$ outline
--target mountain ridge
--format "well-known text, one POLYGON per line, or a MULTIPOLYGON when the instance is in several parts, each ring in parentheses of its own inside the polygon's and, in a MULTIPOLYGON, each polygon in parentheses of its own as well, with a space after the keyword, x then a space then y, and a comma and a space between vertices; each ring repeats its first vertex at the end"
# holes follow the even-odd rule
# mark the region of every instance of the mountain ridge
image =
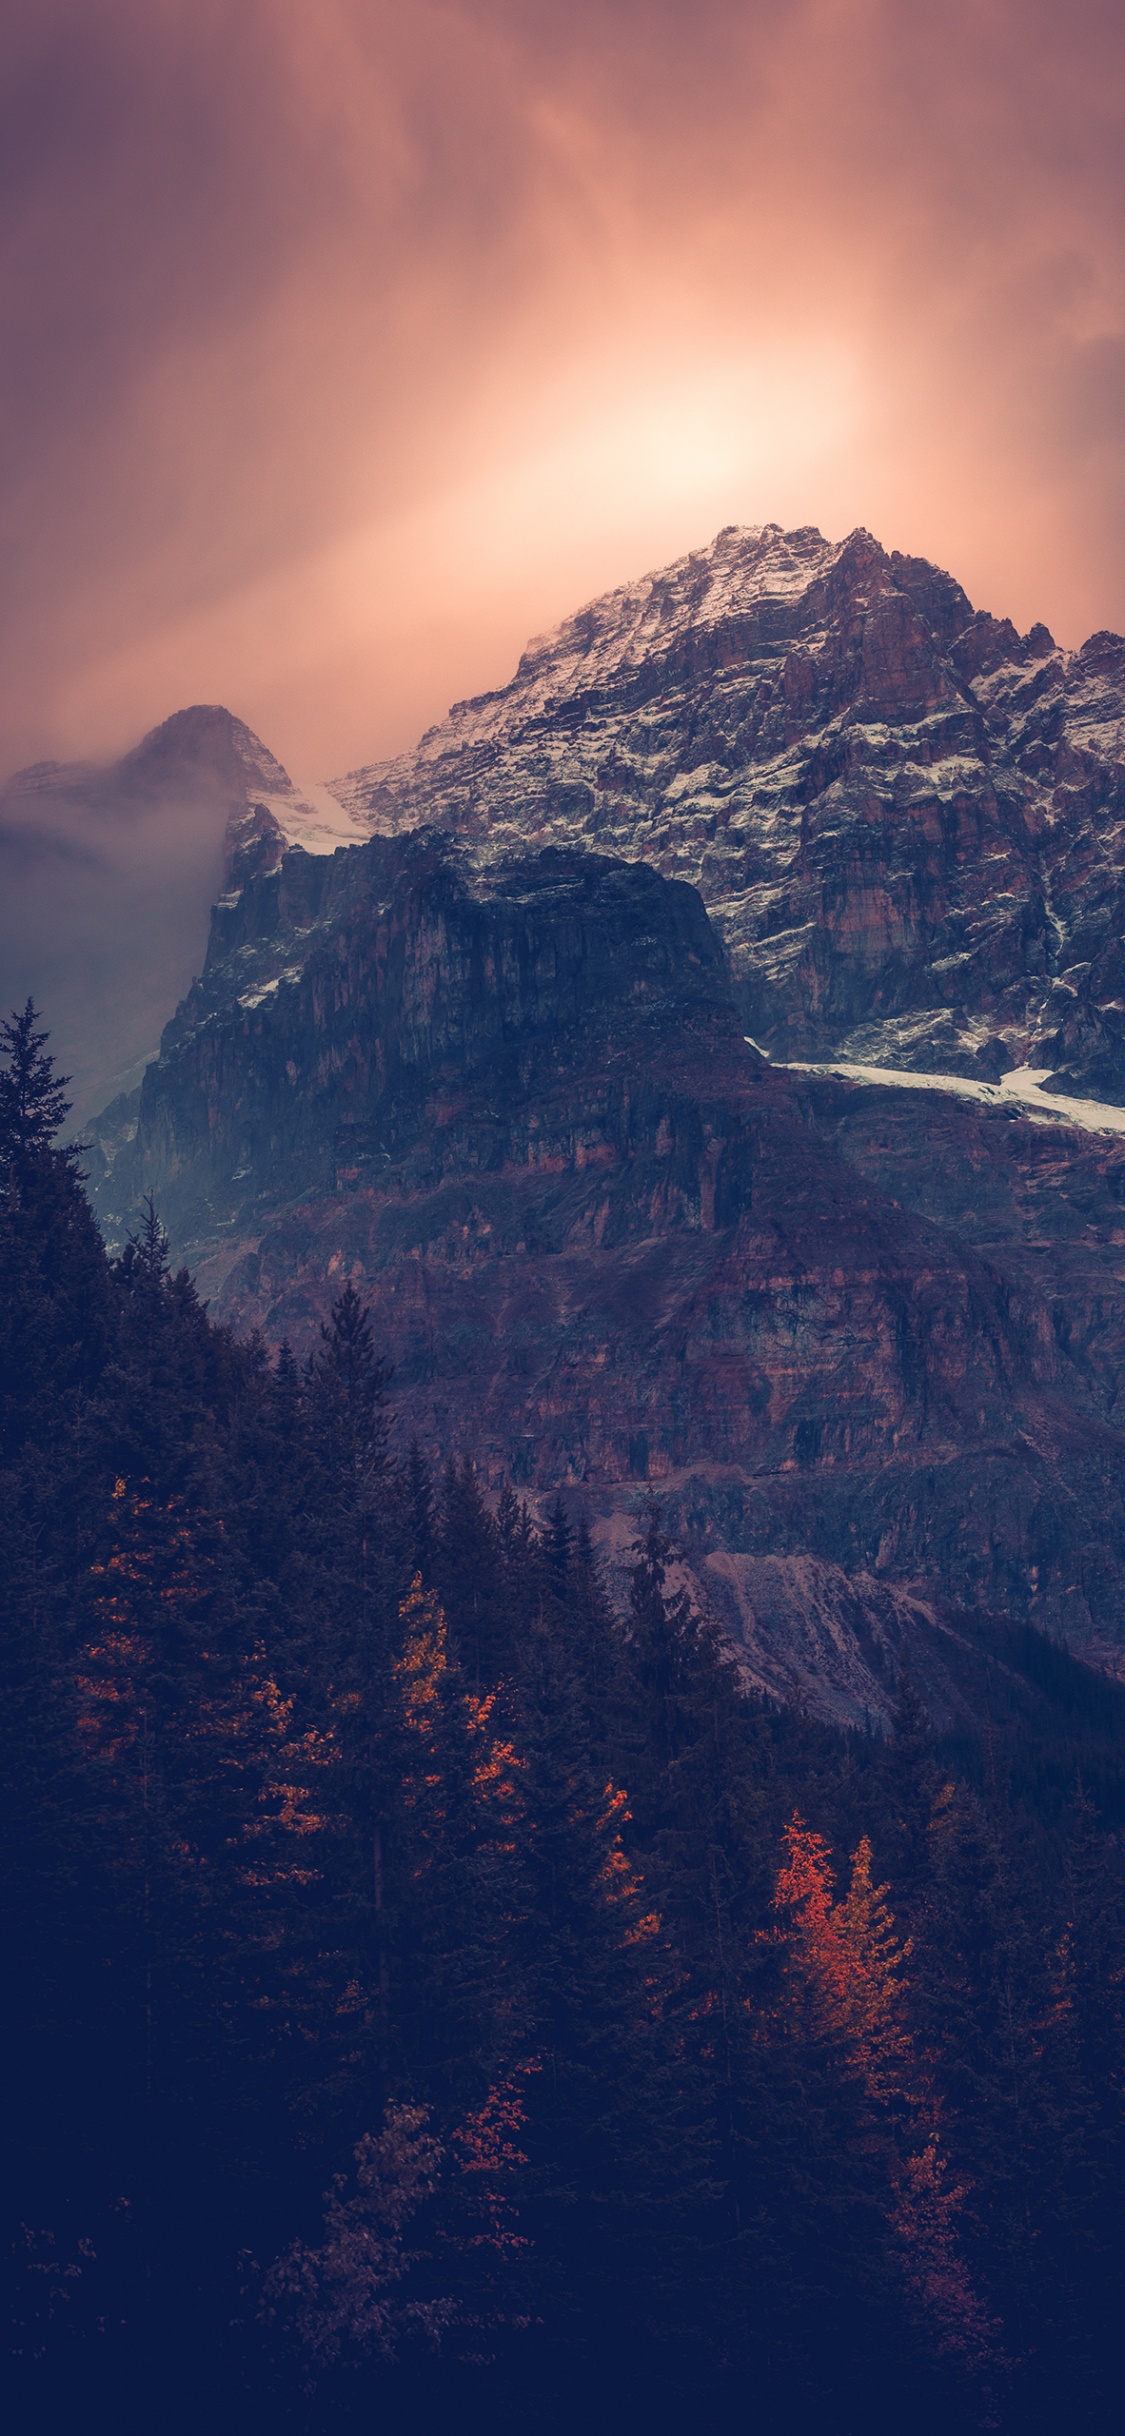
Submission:
POLYGON ((699 887, 731 954, 747 1030, 778 1058, 836 1059, 984 1077, 1032 1064, 1072 1094, 1125 1101, 1125 1030, 1120 1003, 1125 642, 1104 632, 1064 655, 1041 624, 1021 638, 1009 621, 975 610, 956 580, 926 561, 886 551, 862 528, 833 545, 813 529, 727 528, 705 549, 595 601, 527 648, 509 685, 456 706, 412 751, 329 783, 351 820, 388 835, 423 822, 449 828, 486 854, 553 842, 646 859, 699 887))

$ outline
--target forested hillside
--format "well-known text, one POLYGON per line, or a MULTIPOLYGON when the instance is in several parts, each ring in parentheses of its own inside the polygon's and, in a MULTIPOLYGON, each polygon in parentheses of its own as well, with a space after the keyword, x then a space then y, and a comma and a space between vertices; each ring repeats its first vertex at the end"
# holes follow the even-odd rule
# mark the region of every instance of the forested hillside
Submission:
POLYGON ((187 1274, 172 1275, 158 1212, 110 1262, 84 1196, 79 1155, 52 1148, 65 1106, 32 1010, 6 1027, 0 1102, 3 1933, 9 2370, 27 2427, 363 2429, 639 2427, 1009 2429, 1110 2426, 1117 2406, 1125 2195, 1125 1694, 1029 1630, 997 1639, 996 1709, 978 1740, 939 1744, 905 1680, 890 1737, 851 1737, 746 1696, 716 1628, 677 1591, 659 1506, 641 1510, 627 1606, 614 1608, 584 1529, 481 1494, 470 1444, 437 1480, 392 1438, 394 1383, 350 1288, 303 1366, 211 1324, 187 1274))

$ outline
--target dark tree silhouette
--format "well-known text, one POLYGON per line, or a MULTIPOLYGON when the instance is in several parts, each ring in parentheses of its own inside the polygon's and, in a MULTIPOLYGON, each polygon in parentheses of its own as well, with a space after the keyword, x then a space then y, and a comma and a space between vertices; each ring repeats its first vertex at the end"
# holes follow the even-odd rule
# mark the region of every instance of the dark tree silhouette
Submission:
POLYGON ((6 1062, 0 1069, 0 1160, 7 1161, 47 1151, 71 1109, 64 1092, 70 1077, 57 1075, 46 1045, 49 1036, 45 1028, 37 1029, 38 1013, 30 996, 23 1010, 0 1024, 0 1053, 6 1062))

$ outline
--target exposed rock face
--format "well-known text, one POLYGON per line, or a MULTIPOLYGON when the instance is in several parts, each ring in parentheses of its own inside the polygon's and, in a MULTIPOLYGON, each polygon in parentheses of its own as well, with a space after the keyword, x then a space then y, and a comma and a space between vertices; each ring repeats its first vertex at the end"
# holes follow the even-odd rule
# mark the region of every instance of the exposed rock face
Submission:
MULTIPOLYGON (((458 708, 409 755, 308 798, 224 712, 199 747, 220 760, 229 869, 202 977, 188 993, 139 1092, 101 1120, 91 1162, 106 1228, 119 1233, 147 1188, 220 1312, 305 1347, 348 1277, 370 1300, 395 1368, 398 1423, 436 1454, 471 1446, 487 1475, 585 1503, 611 1553, 627 1545, 647 1486, 664 1495, 697 1581, 742 1640, 753 1679, 845 1718, 885 1711, 905 1662, 942 1718, 980 1702, 988 1615, 1035 1622, 1111 1668, 1125 1670, 1125 1131, 1107 1131, 1125 1100, 1125 642, 1099 635, 1073 656, 974 610, 952 578, 856 534, 841 545, 772 529, 724 532, 709 549, 595 604, 526 653, 510 687, 458 708), (746 1032, 776 1059, 956 1076, 961 1094, 851 1080, 767 1062, 746 1032), (1043 1100, 1000 1101, 989 1081, 1029 1066, 1081 1101, 1054 1123, 1043 1100)), ((141 749, 146 763, 191 744, 172 721, 141 749)))
POLYGON ((5 1012, 31 994, 47 1013, 59 1062, 72 1077, 77 1124, 115 1091, 131 1088, 144 1061, 154 1055, 171 1005, 197 968, 210 906, 221 884, 230 847, 265 814, 284 817, 288 831, 329 847, 348 826, 337 805, 310 803, 252 732, 223 708, 199 706, 175 714, 116 764, 41 764, 15 774, 0 793, 0 1004, 5 1012))
POLYGON ((725 957, 697 893, 650 868, 557 850, 483 862, 432 830, 322 857, 289 851, 266 815, 255 823, 214 923, 207 964, 144 1078, 135 1125, 108 1141, 99 1199, 108 1224, 149 1188, 220 1313, 304 1345, 349 1277, 371 1303, 395 1369, 398 1424, 436 1453, 470 1445, 488 1476, 581 1498, 613 1541, 627 1535, 647 1484, 665 1495, 698 1578, 746 1641, 757 1680, 810 1693, 840 1716, 887 1708, 906 1648, 943 1714, 957 1710, 966 1632, 952 1605, 1032 1619, 1114 1665, 1125 1645, 1125 1450, 1110 1373, 1125 1304, 1107 1237, 1101 1268, 1076 1257, 1085 1209, 1104 1232, 1125 1188, 1125 1145, 1076 1139, 1065 1219, 1049 1178, 1063 1151, 1025 1120, 927 1093, 872 1091, 774 1069, 746 1044, 725 957))
POLYGON ((935 1721, 944 1727, 985 1714, 1001 1689, 1009 1697, 1016 1686, 1008 1633, 984 1630, 972 1614, 951 1612, 946 1603, 861 1572, 854 1574, 803 1553, 763 1556, 713 1550, 706 1553, 691 1585, 726 1622, 749 1682, 775 1700, 790 1701, 848 1726, 884 1719, 904 1673, 908 1675, 935 1721))
POLYGON ((1057 1073, 1065 1090, 1125 1101, 1125 640, 1102 633, 1068 658, 1041 626, 1021 638, 1009 623, 974 611, 959 585, 928 562, 887 553, 862 530, 835 546, 811 529, 790 532, 728 528, 709 548, 593 604, 526 652, 509 687, 456 707, 414 752, 336 783, 334 792, 353 819, 387 833, 435 822, 490 853, 555 842, 644 860, 699 887, 729 950, 745 1029, 777 1059, 841 1059, 989 1077, 1024 1063, 1057 1073))
POLYGON ((642 867, 553 852, 479 874, 435 832, 319 858, 289 850, 263 822, 237 858, 233 886, 215 908, 205 970, 174 1018, 139 1096, 135 1137, 113 1172, 122 1194, 155 1188, 178 1241, 194 1246, 295 1198, 380 1182, 392 1166, 435 1186, 449 1173, 520 1165, 548 1175, 586 1163, 575 1089, 591 1094, 591 1161, 605 1157, 597 1114, 614 1096, 640 1089, 654 1021, 663 1055, 682 1054, 681 1027, 720 1024, 724 1057, 761 1066, 740 1037, 720 948, 697 894, 642 867), (554 1125, 564 1127, 566 1151, 554 1142, 554 1125))

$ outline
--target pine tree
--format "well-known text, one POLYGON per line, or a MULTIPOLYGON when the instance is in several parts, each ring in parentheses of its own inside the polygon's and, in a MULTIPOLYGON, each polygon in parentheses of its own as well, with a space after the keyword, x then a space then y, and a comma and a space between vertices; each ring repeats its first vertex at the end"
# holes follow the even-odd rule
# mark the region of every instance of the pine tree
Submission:
POLYGON ((432 1477, 416 1438, 411 1443, 406 1461, 401 1470, 401 1484, 404 1508, 404 1530, 406 1561, 410 1575, 418 1573, 426 1584, 430 1583, 433 1577, 435 1551, 435 1501, 432 1477))
POLYGON ((476 1689, 487 1688, 512 1669, 517 1659, 496 1525, 483 1497, 475 1465, 467 1456, 458 1467, 450 1460, 443 1482, 435 1569, 438 1588, 460 1660, 468 1680, 476 1689))
POLYGON ((883 1820, 882 1834, 886 1860, 900 1905, 914 1903, 926 1881, 930 1859, 930 1831, 934 1802, 940 1782, 934 1756, 934 1739, 930 1722, 911 1680, 904 1676, 900 1680, 891 1722, 891 1737, 883 1751, 879 1773, 889 1815, 883 1820))
MULTIPOLYGON (((924 2056, 912 2031, 907 1973, 912 1947, 900 1940, 886 1899, 889 1889, 872 1883, 870 1842, 864 1837, 854 1853, 846 1899, 834 1900, 834 1875, 825 1841, 795 1815, 785 1832, 786 1861, 778 1876, 773 1908, 785 1925, 781 2016, 805 2061, 823 2076, 821 2104, 832 2101, 841 2196, 851 2180, 850 2218, 862 2196, 868 2252, 865 2300, 885 2312, 891 2304, 892 2278, 899 2284, 907 2315, 934 2367, 972 2385, 989 2372, 996 2359, 996 2333, 973 2287, 959 2244, 962 2191, 951 2173, 944 2145, 941 2113, 924 2056)), ((904 2326, 897 2335, 900 2374, 910 2373, 904 2326)))
POLYGON ((556 1619, 562 1615, 557 1584, 547 1562, 544 1539, 535 1526, 527 1501, 517 1497, 509 1482, 500 1491, 495 1518, 495 1531, 501 1571, 499 1603, 498 1649, 504 1653, 503 1663, 509 1672, 519 1672, 530 1622, 542 1619, 549 1604, 556 1619))
POLYGON ((934 1805, 929 1883, 915 1929, 915 2003, 921 2036, 932 2059, 946 2150, 955 2179, 967 2190, 962 2222, 968 2266, 990 2314, 1001 2320, 1005 2349, 1018 2358, 1036 2347, 1043 2317, 1052 2313, 1041 2235, 1068 2173, 1072 2134, 1053 2101, 1048 2052, 1054 2001, 1050 1936, 1029 1915, 999 1834, 977 1796, 965 1787, 945 1786, 934 1805))
POLYGON ((8 1062, 0 1070, 0 1462, 13 1460, 23 1445, 52 1439, 96 1387, 107 1357, 111 1331, 111 1293, 104 1251, 81 1185, 74 1155, 51 1148, 52 1136, 65 1116, 67 1104, 30 1000, 24 1014, 0 1028, 8 1062))
POLYGON ((395 1843, 404 1875, 398 1913, 396 2036, 400 2070, 440 2105, 447 2123, 461 2106, 480 2101, 498 2071, 522 2051, 519 2003, 503 1994, 512 1921, 511 1853, 517 1803, 515 1780, 519 1763, 492 1696, 470 1692, 452 1651, 443 1608, 417 1577, 400 1610, 401 1646, 394 1664, 400 1793, 395 1843))
POLYGON ((334 1481, 339 1499, 355 1514, 371 1513, 378 1501, 387 1470, 389 1366, 374 1348, 370 1314, 350 1282, 333 1308, 329 1325, 321 1327, 321 1344, 309 1367, 308 1406, 314 1432, 321 1444, 322 1462, 334 1481))
POLYGON ((557 2360, 572 2357, 641 2379, 654 2346, 667 2363, 699 2291, 699 2245, 714 2202, 710 2151, 699 2090, 673 2021, 674 1965, 658 1915, 624 1841, 630 1822, 625 1794, 593 1773, 575 1684, 547 1627, 534 1629, 522 1678, 517 1729, 523 1980, 534 2074, 526 2089, 527 2202, 522 2220, 535 2243, 537 2297, 557 2360))
POLYGON ((565 1597, 572 1568, 573 1535, 561 1498, 556 1497, 549 1515, 544 1546, 548 1570, 555 1595, 561 1599, 565 1597))
POLYGON ((3 2239, 25 2220, 88 2289, 90 2280, 73 2245, 89 2241, 82 2070, 75 2070, 74 2027, 90 2010, 89 1876, 82 1834, 82 1768, 73 1737, 73 1596, 103 1486, 96 1456, 97 1412, 114 1338, 114 1299, 108 1265, 72 1159, 50 1147, 66 1103, 30 1006, 2 1030, 9 1058, 0 1076, 0 1659, 0 1925, 10 1998, 3 2010, 3 2070, 11 2092, 3 2185, 16 2207, 16 2226, 5 2225, 3 2239))
MULTIPOLYGON (((6 1061, 0 1069, 0 1173, 47 1152, 71 1108, 64 1091, 69 1077, 56 1075, 53 1060, 46 1048, 48 1031, 36 1028, 37 1011, 30 996, 23 1011, 0 1025, 0 1054, 6 1061)), ((78 1151, 62 1153, 71 1167, 77 1163, 78 1151)))
POLYGON ((1125 2250, 1125 1896, 1119 1857, 1079 1782, 1071 1802, 1063 1859, 1063 1923, 1054 1950, 1052 1997, 1039 2033, 1046 2139, 1041 2142, 1056 2159, 1053 2178, 1042 2177, 1036 2197, 1038 2351, 1049 2355, 1047 2375, 1037 2362, 1035 2382, 1045 2411, 1053 2393, 1056 2412, 1065 2394, 1077 2400, 1092 2422, 1113 2409, 1118 2379, 1120 2262, 1125 2250))

